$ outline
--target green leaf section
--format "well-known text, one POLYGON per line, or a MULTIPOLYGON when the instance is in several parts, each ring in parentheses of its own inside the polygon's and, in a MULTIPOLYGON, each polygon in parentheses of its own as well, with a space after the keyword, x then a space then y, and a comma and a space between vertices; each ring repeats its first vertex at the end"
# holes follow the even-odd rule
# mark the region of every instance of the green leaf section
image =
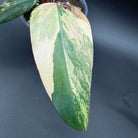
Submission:
POLYGON ((8 1, 4 1, 1 5, 0 3, 0 22, 1 24, 7 22, 16 18, 19 16, 20 16, 31 9, 33 5, 38 1, 36 0, 6 0, 8 1))
POLYGON ((49 3, 47 4, 43 4, 37 7, 31 14, 30 27, 32 46, 34 56, 36 64, 40 74, 42 81, 47 92, 57 111, 67 124, 76 129, 82 131, 86 130, 88 125, 90 104, 90 99, 91 81, 93 61, 93 45, 91 29, 90 25, 86 17, 76 7, 72 7, 74 12, 68 10, 63 8, 59 4, 53 3, 49 3))

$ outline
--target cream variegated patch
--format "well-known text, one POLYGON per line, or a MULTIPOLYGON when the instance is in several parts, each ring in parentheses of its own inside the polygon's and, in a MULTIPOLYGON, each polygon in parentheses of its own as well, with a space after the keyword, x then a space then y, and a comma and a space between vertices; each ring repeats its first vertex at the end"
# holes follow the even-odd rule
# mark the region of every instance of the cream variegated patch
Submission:
MULTIPOLYGON (((55 31, 54 30, 53 38, 51 39, 48 38, 48 33, 50 32, 47 32, 47 28, 44 27, 44 23, 48 20, 45 20, 47 16, 48 15, 52 12, 53 8, 57 5, 49 3, 50 4, 46 4, 48 5, 43 4, 37 8, 37 9, 33 11, 30 22, 31 37, 32 43, 32 47, 36 64, 39 71, 39 73, 45 88, 48 93, 49 96, 52 101, 52 94, 54 91, 54 87, 53 72, 54 67, 53 58, 54 51, 56 38, 59 31, 59 25, 57 25, 57 27, 55 31), (40 28, 42 27, 45 29, 41 30, 33 31, 37 28, 34 27, 40 28), (38 16, 37 21, 35 17, 36 14, 40 15, 41 13, 41 17, 38 16), (45 34, 42 39, 41 37, 41 33, 45 33, 45 34), (43 10, 42 11, 43 7, 46 7, 44 8, 49 10, 43 10)), ((56 21, 58 24, 58 15, 56 21)), ((53 26, 48 26, 51 27, 53 26)))

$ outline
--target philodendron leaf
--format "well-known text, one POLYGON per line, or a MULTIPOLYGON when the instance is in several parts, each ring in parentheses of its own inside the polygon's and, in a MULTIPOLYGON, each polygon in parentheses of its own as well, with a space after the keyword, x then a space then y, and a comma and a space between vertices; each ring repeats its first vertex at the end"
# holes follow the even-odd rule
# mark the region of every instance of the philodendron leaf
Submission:
POLYGON ((23 14, 32 8, 32 6, 38 1, 36 0, 6 0, 8 1, 4 1, 1 5, 0 3, 0 23, 4 23, 13 19, 14 19, 19 16, 23 14))
POLYGON ((90 101, 91 80, 91 76, 93 63, 93 44, 92 39, 91 28, 89 23, 86 17, 77 8, 73 7, 74 13, 62 7, 55 3, 46 3, 48 4, 43 4, 39 6, 32 12, 30 20, 30 26, 32 46, 35 61, 45 88, 49 96, 57 111, 67 124, 76 129, 82 131, 87 129, 89 117, 90 101))

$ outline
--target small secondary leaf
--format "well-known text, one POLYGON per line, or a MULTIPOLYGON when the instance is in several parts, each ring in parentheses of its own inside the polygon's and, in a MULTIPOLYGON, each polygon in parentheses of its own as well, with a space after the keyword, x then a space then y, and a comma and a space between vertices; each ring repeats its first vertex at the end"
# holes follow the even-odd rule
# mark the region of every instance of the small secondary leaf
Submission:
POLYGON ((1 5, 0 3, 0 23, 4 23, 13 19, 14 19, 19 16, 30 10, 32 7, 37 1, 38 0, 6 0, 8 1, 4 1, 1 5))
POLYGON ((93 46, 91 30, 90 24, 85 16, 80 10, 75 7, 72 7, 73 13, 67 9, 65 9, 58 4, 54 3, 46 3, 48 4, 43 4, 34 9, 31 15, 30 23, 30 27, 32 46, 34 56, 36 64, 40 74, 40 76, 48 94, 57 111, 67 124, 76 129, 82 131, 87 129, 89 117, 90 101, 91 80, 91 76, 93 63, 93 46))

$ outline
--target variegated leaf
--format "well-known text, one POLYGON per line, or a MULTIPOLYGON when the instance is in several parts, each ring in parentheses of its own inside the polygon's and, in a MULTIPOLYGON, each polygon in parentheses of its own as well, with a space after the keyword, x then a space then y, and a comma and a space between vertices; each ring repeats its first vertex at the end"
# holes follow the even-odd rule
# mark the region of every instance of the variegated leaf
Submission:
POLYGON ((14 19, 19 16, 23 14, 32 8, 32 6, 38 1, 36 0, 8 0, 6 1, 1 4, 0 5, 0 23, 4 23, 13 19, 14 19))
POLYGON ((32 12, 30 22, 30 27, 32 46, 34 56, 36 64, 45 88, 49 96, 57 111, 67 124, 76 129, 82 131, 87 129, 89 117, 90 101, 91 80, 91 76, 93 63, 93 46, 91 30, 90 24, 84 14, 79 11, 76 7, 72 7, 73 13, 67 9, 65 9, 58 4, 54 3, 49 3, 47 4, 43 4, 39 6, 32 12))

